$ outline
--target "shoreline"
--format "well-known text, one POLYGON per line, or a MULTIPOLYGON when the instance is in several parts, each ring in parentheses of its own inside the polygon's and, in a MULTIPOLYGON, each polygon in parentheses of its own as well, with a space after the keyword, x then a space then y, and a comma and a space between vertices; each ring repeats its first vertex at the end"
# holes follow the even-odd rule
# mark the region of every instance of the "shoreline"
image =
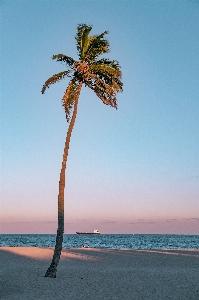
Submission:
MULTIPOLYGON (((80 250, 84 249, 91 250, 105 250, 110 251, 108 250, 123 251, 132 251, 157 252, 161 252, 165 253, 166 252, 179 251, 179 252, 183 251, 198 252, 198 256, 199 254, 199 248, 144 248, 146 249, 140 248, 97 248, 89 246, 90 247, 85 247, 81 246, 83 247, 64 247, 63 246, 62 251, 65 249, 66 250, 80 250)), ((0 244, 0 249, 3 248, 33 248, 46 249, 50 249, 54 250, 55 246, 20 246, 10 245, 12 246, 6 245, 1 246, 0 244)))
MULTIPOLYGON (((143 248, 107 248, 103 247, 99 248, 100 247, 96 247, 88 246, 90 247, 84 246, 86 247, 81 246, 83 247, 62 247, 62 251, 63 249, 70 250, 80 250, 84 249, 89 250, 89 249, 96 250, 107 250, 130 251, 149 251, 153 252, 162 251, 162 252, 169 251, 192 251, 199 252, 199 248, 143 248)), ((0 245, 0 249, 3 248, 30 248, 49 249, 53 249, 56 247, 54 246, 30 246, 24 245, 26 246, 10 245, 0 245)))
POLYGON ((199 299, 199 249, 195 250, 175 249, 164 250, 156 249, 143 250, 127 249, 123 250, 119 249, 83 248, 63 248, 56 279, 48 278, 44 277, 45 272, 49 266, 52 258, 54 247, 0 247, 0 259, 1 263, 0 278, 1 283, 0 288, 0 298, 5 300, 18 299, 46 299, 89 300, 116 299, 120 300, 139 299, 165 300, 168 299, 176 300, 181 299, 199 299))

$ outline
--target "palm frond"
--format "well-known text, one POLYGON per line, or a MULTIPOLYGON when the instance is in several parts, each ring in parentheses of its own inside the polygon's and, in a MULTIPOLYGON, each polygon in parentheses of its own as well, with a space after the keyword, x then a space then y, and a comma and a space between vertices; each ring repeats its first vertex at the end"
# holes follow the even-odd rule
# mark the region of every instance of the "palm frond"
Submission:
POLYGON ((71 121, 70 120, 70 114, 73 107, 75 101, 78 95, 79 84, 74 77, 69 83, 69 84, 66 90, 62 99, 62 106, 64 107, 66 115, 67 122, 71 121))
POLYGON ((89 40, 89 34, 93 27, 85 24, 79 24, 77 28, 77 33, 75 38, 76 40, 76 42, 79 58, 81 61, 84 57, 84 55, 87 49, 89 40))
POLYGON ((93 63, 90 65, 90 69, 95 73, 103 74, 106 75, 111 76, 115 78, 121 77, 121 73, 120 71, 116 69, 111 66, 105 64, 93 63))
POLYGON ((42 94, 44 94, 47 87, 48 89, 50 85, 55 83, 61 80, 67 76, 68 76, 71 71, 70 69, 69 71, 65 71, 55 74, 47 80, 43 86, 42 91, 41 90, 42 94))
POLYGON ((120 92, 122 92, 122 87, 123 85, 121 81, 122 73, 121 73, 119 65, 114 64, 114 61, 110 61, 110 62, 108 65, 107 63, 105 64, 104 65, 103 60, 92 63, 90 66, 90 70, 94 73, 101 79, 105 81, 105 83, 113 87, 115 91, 120 92))
POLYGON ((114 88, 114 86, 112 85, 107 84, 104 80, 100 79, 96 74, 90 73, 89 79, 86 81, 85 82, 86 85, 93 90, 100 99, 107 105, 117 108, 116 92, 117 92, 114 88))
POLYGON ((104 37, 104 35, 108 33, 108 31, 104 31, 103 33, 99 35, 95 35, 90 37, 89 40, 88 48, 85 54, 84 59, 89 62, 94 61, 92 60, 96 59, 99 55, 110 52, 109 51, 109 42, 104 37))
POLYGON ((87 86, 91 88, 95 93, 102 101, 104 104, 108 105, 117 109, 117 102, 116 95, 114 94, 111 96, 103 90, 98 87, 91 84, 87 84, 87 86))
POLYGON ((56 54, 58 55, 53 55, 52 59, 55 59, 60 62, 65 62, 69 67, 73 67, 73 66, 75 62, 76 61, 72 58, 63 54, 56 54))
POLYGON ((109 66, 115 69, 116 70, 120 71, 121 72, 120 68, 121 70, 121 68, 118 61, 116 60, 111 60, 104 58, 93 62, 91 63, 95 65, 99 64, 101 65, 101 64, 109 66))

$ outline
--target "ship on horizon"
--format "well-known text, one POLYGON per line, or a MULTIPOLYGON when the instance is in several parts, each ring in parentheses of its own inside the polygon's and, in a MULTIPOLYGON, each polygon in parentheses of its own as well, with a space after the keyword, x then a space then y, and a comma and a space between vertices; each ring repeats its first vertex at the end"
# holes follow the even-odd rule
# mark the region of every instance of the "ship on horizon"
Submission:
POLYGON ((92 232, 76 232, 76 234, 80 234, 87 235, 87 234, 91 235, 100 234, 99 230, 96 230, 96 229, 92 232))

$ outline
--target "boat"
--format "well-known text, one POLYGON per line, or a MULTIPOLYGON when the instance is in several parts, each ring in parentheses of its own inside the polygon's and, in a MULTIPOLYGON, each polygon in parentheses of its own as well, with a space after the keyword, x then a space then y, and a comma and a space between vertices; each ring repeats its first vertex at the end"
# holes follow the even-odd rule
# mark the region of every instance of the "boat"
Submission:
POLYGON ((99 230, 95 230, 92 232, 76 232, 76 234, 89 235, 100 234, 99 230))

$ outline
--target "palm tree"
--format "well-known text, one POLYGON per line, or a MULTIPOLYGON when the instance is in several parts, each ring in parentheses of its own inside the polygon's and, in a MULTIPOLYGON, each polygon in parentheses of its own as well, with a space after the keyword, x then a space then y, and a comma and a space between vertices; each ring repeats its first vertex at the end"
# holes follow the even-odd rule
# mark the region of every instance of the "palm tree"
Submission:
POLYGON ((62 99, 62 105, 65 110, 67 122, 70 122, 67 133, 66 138, 59 184, 58 205, 58 225, 55 248, 53 258, 51 264, 44 276, 54 278, 56 277, 57 266, 60 258, 62 247, 64 228, 64 200, 65 178, 65 172, 71 134, 73 129, 76 117, 79 96, 83 84, 93 90, 97 96, 101 99, 104 104, 117 108, 117 101, 116 96, 117 92, 122 92, 122 84, 121 80, 122 74, 118 62, 114 60, 112 61, 108 59, 102 58, 98 60, 98 56, 109 52, 109 43, 104 36, 109 32, 105 31, 99 35, 88 36, 92 28, 92 27, 85 24, 79 24, 77 28, 77 33, 75 38, 78 52, 79 60, 75 60, 67 55, 61 54, 55 55, 51 58, 66 64, 67 70, 54 75, 47 80, 43 86, 42 91, 43 95, 47 87, 67 77, 71 79, 70 80, 62 99), (73 109, 72 118, 70 118, 72 109, 73 109))

